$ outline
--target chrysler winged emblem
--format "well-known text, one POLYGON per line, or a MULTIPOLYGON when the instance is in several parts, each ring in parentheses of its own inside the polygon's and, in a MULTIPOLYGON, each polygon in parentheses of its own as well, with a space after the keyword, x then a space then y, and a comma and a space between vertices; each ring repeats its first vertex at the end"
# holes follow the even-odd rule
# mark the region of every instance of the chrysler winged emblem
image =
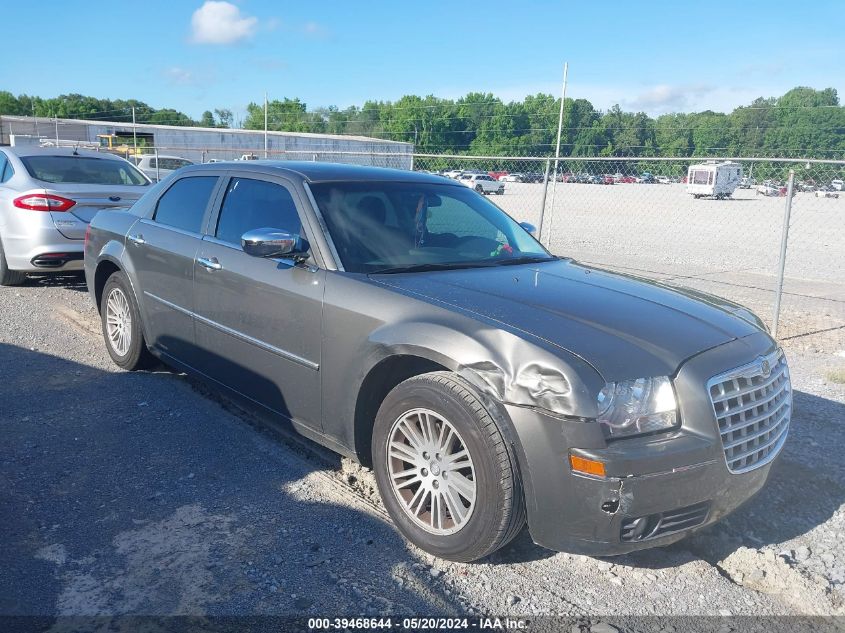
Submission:
POLYGON ((761 363, 761 372, 764 378, 768 378, 771 374, 771 369, 770 364, 768 360, 764 359, 761 363))

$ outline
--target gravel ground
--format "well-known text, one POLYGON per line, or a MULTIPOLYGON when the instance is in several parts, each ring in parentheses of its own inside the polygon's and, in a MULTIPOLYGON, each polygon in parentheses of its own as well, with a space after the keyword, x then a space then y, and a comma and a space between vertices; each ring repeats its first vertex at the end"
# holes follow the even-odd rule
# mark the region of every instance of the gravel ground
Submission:
MULTIPOLYGON (((380 503, 371 473, 279 427, 268 425, 187 377, 162 367, 150 372, 125 373, 111 365, 99 333, 99 321, 79 277, 32 279, 24 287, 0 289, 0 432, 6 440, 0 444, 0 535, 0 614, 71 615, 153 614, 216 615, 506 614, 523 616, 562 615, 574 618, 579 631, 608 631, 613 617, 640 615, 845 615, 845 462, 840 458, 845 441, 845 386, 827 379, 830 368, 844 359, 827 346, 786 345, 793 372, 796 411, 790 439, 766 489, 726 521, 672 547, 603 559, 550 552, 534 545, 525 531, 508 547, 476 565, 438 561, 406 543, 393 528, 380 503)), ((684 631, 683 619, 671 625, 684 631)))

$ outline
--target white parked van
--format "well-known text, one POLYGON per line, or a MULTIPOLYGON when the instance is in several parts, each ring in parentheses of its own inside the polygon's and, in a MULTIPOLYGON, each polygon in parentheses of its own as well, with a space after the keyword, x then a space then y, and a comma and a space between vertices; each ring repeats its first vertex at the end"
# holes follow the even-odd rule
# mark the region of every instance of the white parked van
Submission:
POLYGON ((194 164, 192 161, 178 156, 154 155, 146 154, 135 157, 134 159, 138 168, 155 183, 169 175, 174 171, 183 167, 194 164))
POLYGON ((721 199, 730 197, 742 181, 742 168, 740 164, 731 162, 717 163, 713 161, 702 164, 692 165, 688 168, 687 191, 696 198, 709 197, 721 199))
POLYGON ((831 181, 831 188, 837 191, 841 191, 845 190, 845 183, 843 183, 843 180, 839 179, 835 179, 831 181))

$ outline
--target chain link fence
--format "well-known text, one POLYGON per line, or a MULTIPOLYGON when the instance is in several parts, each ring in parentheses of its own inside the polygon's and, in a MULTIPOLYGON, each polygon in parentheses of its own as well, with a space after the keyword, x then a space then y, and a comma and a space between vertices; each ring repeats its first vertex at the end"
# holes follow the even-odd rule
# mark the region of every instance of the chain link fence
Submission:
POLYGON ((787 241, 778 338, 797 345, 816 346, 822 338, 837 349, 845 348, 845 190, 845 162, 774 159, 674 158, 641 158, 563 159, 556 162, 547 158, 472 157, 416 155, 414 168, 459 178, 458 171, 476 172, 504 182, 504 194, 491 196, 494 202, 515 218, 541 228, 541 239, 555 254, 572 257, 590 265, 633 274, 662 283, 718 295, 748 306, 772 326, 779 283, 781 241, 787 241), (794 171, 794 193, 787 232, 785 222, 789 172, 794 171))

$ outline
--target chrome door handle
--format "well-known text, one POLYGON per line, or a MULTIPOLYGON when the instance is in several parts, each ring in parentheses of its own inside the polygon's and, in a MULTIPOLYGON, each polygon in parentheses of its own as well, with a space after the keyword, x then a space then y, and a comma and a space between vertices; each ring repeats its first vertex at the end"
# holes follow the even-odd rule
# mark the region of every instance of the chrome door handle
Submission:
POLYGON ((139 235, 128 235, 126 239, 137 246, 142 245, 146 243, 142 235, 138 234, 139 235))
POLYGON ((198 264, 209 270, 218 270, 222 269, 222 266, 215 257, 210 258, 198 258, 197 261, 198 264))

